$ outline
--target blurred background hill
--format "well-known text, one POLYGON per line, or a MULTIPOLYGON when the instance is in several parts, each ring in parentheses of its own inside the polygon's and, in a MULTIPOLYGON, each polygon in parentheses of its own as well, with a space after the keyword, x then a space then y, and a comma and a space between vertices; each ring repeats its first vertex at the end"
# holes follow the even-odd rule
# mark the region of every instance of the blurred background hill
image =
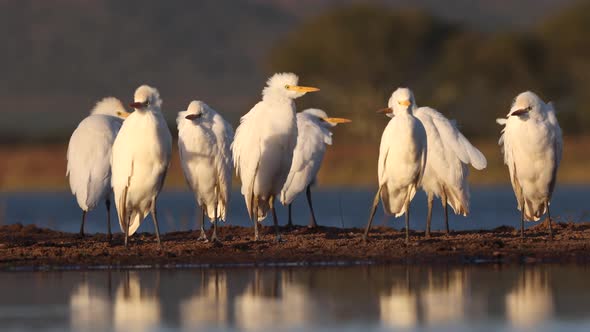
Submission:
MULTIPOLYGON (((23 169, 44 159, 46 169, 55 157, 61 183, 65 184, 65 145, 70 134, 96 101, 109 94, 129 102, 135 88, 144 82, 159 88, 164 100, 164 111, 175 133, 174 116, 193 99, 202 99, 224 114, 234 126, 258 99, 267 76, 276 71, 293 71, 299 74, 303 83, 320 87, 322 91, 297 101, 299 109, 310 106, 323 108, 333 115, 353 118, 353 124, 337 128, 336 141, 327 162, 349 162, 337 172, 321 173, 331 183, 363 183, 372 181, 378 141, 386 120, 373 112, 383 106, 392 90, 401 84, 414 89, 418 104, 431 106, 457 120, 465 134, 490 151, 491 166, 497 164, 498 170, 491 168, 487 179, 482 175, 481 181, 491 183, 504 176, 495 141, 500 133, 494 119, 505 115, 514 96, 527 88, 556 104, 564 131, 584 151, 590 126, 590 115, 586 108, 585 98, 590 90, 590 2, 538 0, 506 1, 464 0, 446 1, 426 0, 338 1, 334 0, 130 1, 106 0, 0 0, 1 40, 4 46, 0 56, 0 110, 0 142, 5 155, 12 155, 0 167, 0 188, 12 187, 5 183, 20 183, 12 170, 23 169), (27 152, 56 150, 43 157, 27 152)), ((565 177, 585 172, 575 170, 585 162, 581 153, 571 152, 571 168, 565 177)))

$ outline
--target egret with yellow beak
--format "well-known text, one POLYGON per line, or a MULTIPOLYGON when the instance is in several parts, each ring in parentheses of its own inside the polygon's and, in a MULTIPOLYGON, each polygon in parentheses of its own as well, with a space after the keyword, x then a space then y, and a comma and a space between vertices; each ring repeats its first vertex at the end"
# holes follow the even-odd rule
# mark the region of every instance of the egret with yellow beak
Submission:
POLYGON ((341 123, 348 123, 352 121, 344 118, 330 118, 323 110, 310 108, 303 111, 297 114, 297 125, 298 131, 297 142, 294 153, 292 165, 286 182, 281 192, 281 201, 283 205, 288 205, 289 218, 288 219, 288 226, 292 226, 292 218, 291 207, 295 197, 305 190, 308 204, 310 210, 311 216, 309 227, 317 227, 317 221, 314 213, 311 196, 311 187, 316 181, 316 177, 322 163, 326 149, 326 145, 332 145, 332 133, 330 129, 341 123))
POLYGON ((379 202, 381 197, 385 213, 397 217, 405 214, 405 222, 406 242, 409 242, 409 233, 410 203, 419 187, 425 169, 427 154, 427 140, 425 128, 418 119, 413 116, 413 108, 415 104, 415 100, 411 90, 404 88, 398 88, 393 93, 388 102, 388 108, 378 111, 384 113, 393 113, 394 115, 389 122, 382 135, 378 165, 378 173, 379 187, 374 199, 370 215, 363 238, 366 240, 379 202))
POLYGON ((161 112, 162 101, 157 89, 143 84, 135 91, 134 102, 129 105, 136 110, 125 121, 114 142, 112 156, 112 185, 121 228, 125 235, 125 247, 128 242, 128 237, 134 234, 147 214, 151 213, 155 228, 158 244, 161 248, 156 208, 156 201, 164 182, 171 157, 172 143, 171 133, 161 112))
POLYGON ((298 85, 298 76, 292 73, 277 73, 268 79, 267 84, 262 93, 262 101, 258 102, 249 112, 242 117, 232 144, 232 150, 235 168, 241 180, 241 191, 244 196, 247 209, 251 219, 254 223, 254 237, 257 242, 260 238, 258 228, 258 222, 265 219, 269 210, 272 212, 276 236, 276 240, 280 241, 277 216, 274 207, 275 197, 280 194, 289 173, 297 140, 297 131, 296 112, 294 100, 310 92, 318 91, 320 89, 298 85))

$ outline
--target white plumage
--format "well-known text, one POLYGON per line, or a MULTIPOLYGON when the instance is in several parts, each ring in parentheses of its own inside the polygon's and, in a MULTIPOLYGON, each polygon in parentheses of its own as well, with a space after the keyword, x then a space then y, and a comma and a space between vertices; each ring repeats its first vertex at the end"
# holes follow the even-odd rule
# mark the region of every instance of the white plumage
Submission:
POLYGON ((469 185, 467 179, 469 172, 468 164, 472 164, 475 169, 482 170, 488 165, 485 156, 467 140, 457 128, 454 123, 432 108, 426 107, 421 107, 414 110, 413 115, 419 119, 426 130, 428 150, 426 166, 422 180, 421 187, 428 195, 428 216, 426 234, 430 236, 430 225, 432 209, 432 201, 434 196, 440 198, 445 211, 445 226, 448 233, 448 222, 447 203, 452 207, 455 213, 465 216, 469 213, 469 185))
POLYGON ((514 101, 506 119, 497 119, 498 123, 504 126, 499 142, 503 149, 504 161, 509 170, 512 185, 517 200, 518 208, 522 213, 521 224, 521 236, 524 236, 524 220, 539 220, 542 215, 547 213, 549 220, 548 226, 550 235, 552 236, 549 207, 556 180, 556 176, 562 154, 563 146, 562 133, 557 120, 554 108, 551 103, 546 104, 534 93, 527 91, 518 95, 514 101))
POLYGON ((110 191, 111 169, 110 165, 112 145, 123 121, 129 114, 119 100, 113 97, 107 97, 98 102, 93 109, 90 115, 81 122, 73 133, 68 144, 67 159, 67 174, 69 178, 70 188, 83 212, 80 234, 84 236, 84 224, 86 213, 95 208, 99 202, 105 201, 107 209, 107 220, 109 239, 111 234, 110 227, 110 191))
POLYGON ((156 214, 156 199, 163 185, 170 160, 171 152, 171 135, 164 118, 160 110, 162 102, 157 89, 144 85, 135 90, 134 103, 130 104, 136 110, 127 119, 122 126, 114 142, 112 156, 112 184, 121 228, 125 234, 125 244, 127 244, 127 238, 135 232, 146 215, 151 211, 159 244, 159 233, 156 214))
POLYGON ((332 135, 330 129, 340 123, 347 123, 351 120, 340 118, 329 118, 323 110, 310 108, 303 111, 297 114, 297 126, 298 132, 297 141, 289 174, 281 193, 281 204, 289 206, 289 221, 288 225, 292 225, 291 212, 291 204, 297 195, 306 190, 307 194, 308 203, 311 213, 310 228, 318 225, 312 208, 310 186, 314 183, 324 157, 327 145, 332 145, 332 135))
MULTIPOLYGON (((186 181, 193 192, 197 203, 202 208, 202 216, 200 226, 202 239, 206 239, 203 222, 204 213, 215 223, 217 218, 225 221, 231 191, 232 173, 232 159, 230 147, 234 135, 232 127, 214 110, 202 101, 192 101, 189 105, 187 110, 179 112, 177 120, 179 135, 178 142, 181 164, 186 181)), ((217 240, 215 229, 211 240, 217 240)))
POLYGON ((397 217, 406 214, 406 241, 409 241, 409 207, 423 176, 426 163, 427 151, 427 139, 424 127, 418 119, 413 116, 412 108, 415 103, 413 93, 408 88, 398 88, 392 95, 388 102, 388 108, 383 112, 393 112, 393 116, 382 134, 378 164, 378 172, 379 188, 375 198, 365 233, 366 239, 380 196, 383 203, 385 213, 397 217))
MULTIPOLYGON (((241 191, 244 196, 248 211, 255 225, 255 239, 258 239, 257 221, 262 221, 270 210, 274 211, 274 197, 279 194, 287 178, 291 165, 297 138, 297 124, 296 124, 294 99, 302 96, 307 92, 315 91, 319 89, 297 86, 298 78, 294 73, 279 73, 274 75, 267 81, 267 85, 262 92, 262 100, 253 107, 247 114, 243 116, 237 129, 232 147, 233 158, 236 170, 241 179, 241 191)), ((276 218, 273 218, 277 235, 278 240, 278 227, 276 218)))

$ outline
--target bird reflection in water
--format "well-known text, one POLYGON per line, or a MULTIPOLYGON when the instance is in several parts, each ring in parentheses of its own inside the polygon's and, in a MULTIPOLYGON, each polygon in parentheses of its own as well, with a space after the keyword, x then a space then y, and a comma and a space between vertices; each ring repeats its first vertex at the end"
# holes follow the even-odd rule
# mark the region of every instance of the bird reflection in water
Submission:
POLYGON ((516 287, 505 296, 506 312, 507 320, 514 326, 521 328, 532 328, 541 326, 546 321, 552 318, 554 310, 552 293, 549 286, 548 277, 545 269, 531 269, 525 268, 523 272, 519 275, 519 281, 516 287))
MULTIPOLYGON (((543 268, 460 268, 396 266, 366 266, 338 268, 293 268, 221 269, 187 270, 181 271, 151 270, 83 274, 79 283, 70 287, 69 304, 69 324, 72 330, 148 331, 169 327, 187 330, 220 328, 234 330, 304 329, 317 326, 368 323, 390 328, 417 328, 424 327, 451 328, 480 320, 504 322, 517 329, 533 329, 550 320, 558 319, 559 298, 554 297, 557 292, 550 283, 556 272, 543 268)), ((558 284, 562 289, 563 298, 572 297, 567 284, 558 284)), ((565 300, 560 302, 564 312, 575 313, 565 300)), ((569 275, 580 274, 576 269, 569 275)))
POLYGON ((112 311, 110 295, 108 291, 92 285, 85 279, 73 291, 70 297, 70 325, 72 329, 77 331, 100 330, 105 330, 110 327, 112 319, 112 311))
POLYGON ((216 270, 211 273, 207 273, 203 270, 201 273, 201 288, 199 294, 193 296, 188 299, 181 302, 180 307, 181 323, 184 328, 189 329, 205 326, 216 326, 220 327, 225 326, 229 319, 228 315, 229 299, 228 293, 227 274, 225 271, 218 271, 216 270))
POLYGON ((148 331, 152 330, 160 324, 160 305, 157 294, 158 281, 156 281, 156 289, 141 288, 139 275, 134 271, 126 271, 116 293, 113 306, 114 310, 114 324, 115 330, 122 331, 131 331, 135 332, 148 331))
POLYGON ((291 281, 289 271, 282 272, 275 270, 266 271, 260 270, 255 270, 254 275, 254 279, 242 295, 236 297, 235 301, 236 315, 236 326, 243 329, 253 329, 257 330, 279 326, 286 328, 300 327, 310 320, 310 315, 313 310, 312 301, 306 288, 291 281))
POLYGON ((468 289, 464 270, 453 270, 435 271, 431 269, 427 270, 424 277, 424 271, 407 268, 405 278, 400 281, 395 279, 390 291, 380 295, 380 317, 383 325, 408 328, 420 325, 433 325, 448 324, 463 320, 465 312, 465 305, 468 289))

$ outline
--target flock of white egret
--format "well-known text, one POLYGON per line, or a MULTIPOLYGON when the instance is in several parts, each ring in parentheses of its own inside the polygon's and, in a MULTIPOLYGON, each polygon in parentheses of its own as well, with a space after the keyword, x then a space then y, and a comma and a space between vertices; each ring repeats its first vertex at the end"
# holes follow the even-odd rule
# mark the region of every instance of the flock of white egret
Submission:
MULTIPOLYGON (((275 207, 276 198, 289 207, 289 225, 291 225, 291 204, 296 196, 305 190, 311 214, 310 227, 318 226, 313 210, 310 188, 320 168, 327 145, 332 143, 331 127, 352 121, 342 118, 332 118, 320 109, 308 109, 296 114, 295 99, 320 89, 298 85, 298 77, 292 73, 278 73, 269 78, 262 92, 262 100, 243 116, 235 132, 222 116, 202 101, 192 101, 186 110, 178 113, 178 145, 183 173, 201 211, 199 240, 218 242, 217 220, 225 221, 230 197, 233 167, 241 180, 241 192, 254 227, 254 240, 260 240, 258 225, 271 211, 276 233, 276 241, 281 241, 275 207), (204 224, 205 214, 214 225, 210 240, 206 235, 204 224)), ((156 201, 164 182, 172 153, 172 137, 161 111, 162 100, 156 88, 144 85, 135 90, 134 101, 129 105, 136 110, 130 114, 118 99, 109 97, 99 101, 89 115, 79 125, 70 138, 67 155, 67 169, 71 190, 83 212, 80 231, 83 237, 86 214, 104 200, 107 210, 108 235, 111 240, 110 213, 111 187, 126 247, 130 236, 136 231, 147 214, 151 213, 159 246, 160 240, 156 206, 156 201)), ((422 188, 428 196, 428 212, 426 237, 430 236, 433 197, 440 197, 445 213, 445 231, 449 232, 447 206, 451 207, 456 214, 467 215, 469 211, 468 165, 482 171, 488 163, 483 154, 463 136, 454 123, 432 108, 418 107, 411 89, 397 88, 390 97, 387 108, 377 111, 391 118, 382 135, 378 165, 378 188, 364 235, 366 240, 380 199, 386 215, 405 216, 406 241, 409 241, 410 217, 410 204, 417 190, 422 188)), ((506 118, 496 120, 504 126, 500 140, 521 216, 521 236, 524 236, 524 220, 538 220, 546 213, 550 221, 549 207, 562 152, 562 137, 553 106, 545 103, 535 94, 527 91, 517 96, 506 118)), ((547 229, 552 238, 551 221, 547 229)))

